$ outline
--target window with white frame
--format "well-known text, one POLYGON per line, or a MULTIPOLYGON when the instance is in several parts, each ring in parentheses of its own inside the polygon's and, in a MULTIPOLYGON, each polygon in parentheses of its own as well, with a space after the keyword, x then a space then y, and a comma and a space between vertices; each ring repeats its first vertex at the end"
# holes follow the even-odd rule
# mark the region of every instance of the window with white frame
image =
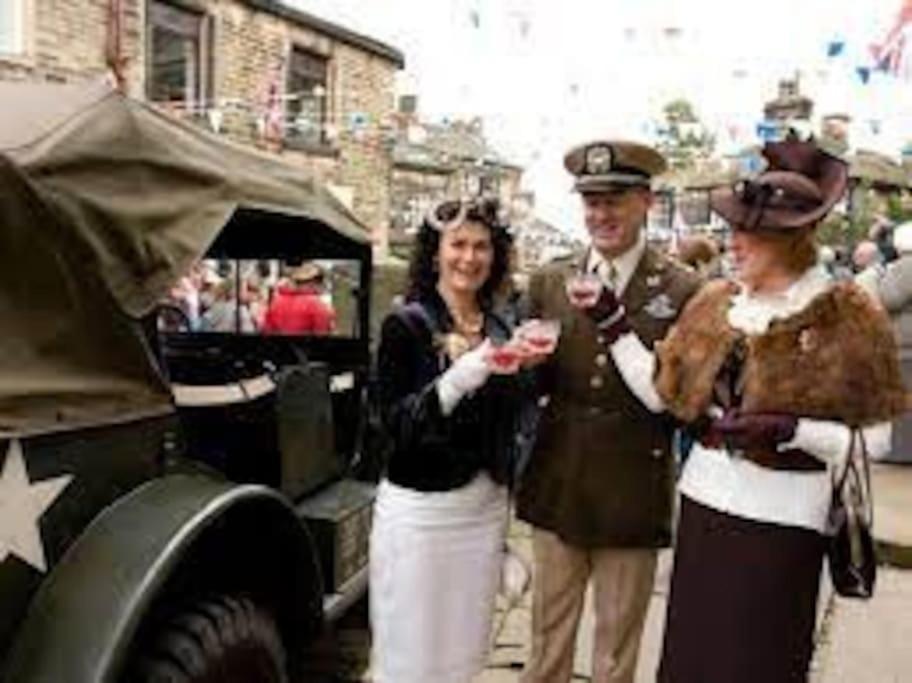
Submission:
POLYGON ((22 52, 24 48, 24 0, 0 0, 0 54, 17 54, 22 52))
POLYGON ((151 101, 181 103, 191 109, 202 105, 206 97, 209 66, 208 33, 209 24, 203 14, 164 2, 152 0, 149 5, 149 41, 147 95, 151 101))
POLYGON ((287 92, 288 103, 287 107, 288 125, 287 138, 313 144, 322 144, 326 142, 326 123, 328 86, 327 82, 328 62, 326 57, 294 46, 291 53, 288 69, 287 92))

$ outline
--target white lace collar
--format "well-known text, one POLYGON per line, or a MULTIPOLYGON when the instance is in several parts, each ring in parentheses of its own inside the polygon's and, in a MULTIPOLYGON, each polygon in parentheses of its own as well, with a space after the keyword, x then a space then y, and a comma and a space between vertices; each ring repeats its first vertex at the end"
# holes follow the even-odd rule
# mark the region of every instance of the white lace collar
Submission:
POLYGON ((816 265, 810 268, 784 291, 774 294, 766 294, 750 293, 744 285, 739 292, 732 297, 732 304, 728 312, 728 322, 735 328, 747 334, 763 334, 773 320, 786 318, 801 311, 816 297, 828 288, 832 281, 824 266, 816 265))

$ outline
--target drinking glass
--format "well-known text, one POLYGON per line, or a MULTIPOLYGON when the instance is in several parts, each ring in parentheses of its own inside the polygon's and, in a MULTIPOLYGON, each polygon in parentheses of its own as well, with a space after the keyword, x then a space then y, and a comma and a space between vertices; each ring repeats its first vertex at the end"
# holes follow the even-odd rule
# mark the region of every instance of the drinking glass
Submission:
POLYGON ((561 328, 560 320, 550 319, 531 319, 520 325, 516 331, 517 339, 535 353, 545 355, 553 353, 557 346, 561 328))
POLYGON ((522 352, 519 346, 511 341, 493 345, 488 353, 487 360, 492 372, 496 374, 513 374, 518 371, 522 360, 522 352))
POLYGON ((576 273, 567 278, 566 285, 566 292, 571 304, 578 308, 588 308, 594 306, 598 300, 603 286, 602 280, 597 274, 591 273, 576 273))

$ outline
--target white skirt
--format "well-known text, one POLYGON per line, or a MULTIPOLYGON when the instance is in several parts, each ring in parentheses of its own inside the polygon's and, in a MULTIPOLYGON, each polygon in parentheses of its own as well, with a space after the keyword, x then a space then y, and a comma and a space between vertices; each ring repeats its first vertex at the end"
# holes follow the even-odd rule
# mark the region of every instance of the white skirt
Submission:
POLYGON ((496 485, 486 474, 480 474, 469 484, 453 491, 426 493, 400 487, 385 480, 380 483, 375 503, 370 548, 370 605, 373 642, 373 679, 375 683, 467 683, 484 668, 488 654, 491 624, 500 576, 509 501, 505 487, 496 485))

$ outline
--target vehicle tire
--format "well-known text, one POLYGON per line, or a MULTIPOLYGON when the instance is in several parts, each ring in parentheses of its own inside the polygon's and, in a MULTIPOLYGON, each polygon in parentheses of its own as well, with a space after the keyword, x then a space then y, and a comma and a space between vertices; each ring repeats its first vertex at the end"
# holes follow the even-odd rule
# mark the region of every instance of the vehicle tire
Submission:
POLYGON ((150 644, 142 648, 128 681, 138 683, 288 683, 285 652, 275 621, 268 613, 247 598, 221 597, 196 603, 166 619, 146 640, 150 644))

